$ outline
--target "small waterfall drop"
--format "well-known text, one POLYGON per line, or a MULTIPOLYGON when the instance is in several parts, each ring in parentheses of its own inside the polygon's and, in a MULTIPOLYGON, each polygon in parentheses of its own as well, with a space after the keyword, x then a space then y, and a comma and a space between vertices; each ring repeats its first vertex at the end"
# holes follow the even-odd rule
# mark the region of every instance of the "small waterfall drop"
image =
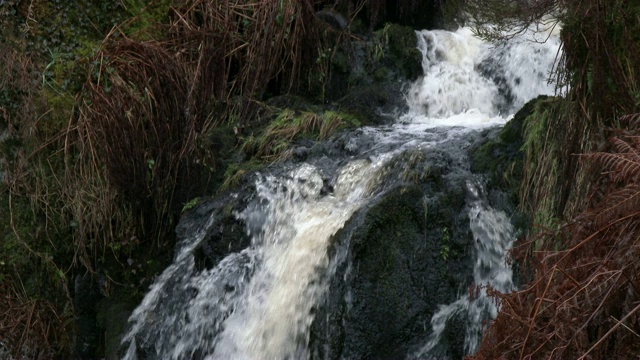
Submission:
POLYGON ((226 258, 210 271, 205 271, 191 279, 188 275, 194 272, 193 248, 204 238, 197 233, 178 255, 174 264, 165 270, 130 319, 132 326, 124 341, 131 342, 125 359, 136 359, 136 336, 143 326, 147 332, 144 341, 155 343, 156 355, 161 358, 179 359, 192 358, 195 352, 209 354, 205 359, 295 359, 306 358, 307 331, 312 319, 311 309, 325 288, 330 259, 327 252, 331 238, 370 195, 376 191, 385 174, 385 165, 389 157, 384 155, 373 159, 352 161, 340 168, 332 185, 333 193, 322 197, 323 177, 319 169, 304 163, 282 179, 269 176, 261 178, 256 185, 259 204, 237 215, 256 228, 250 248, 226 258), (178 296, 169 299, 164 292, 168 287, 175 293, 196 293, 195 297, 186 302, 178 296), (162 318, 156 318, 161 307, 171 311, 162 318))
POLYGON ((292 179, 281 185, 274 177, 258 185, 259 196, 267 202, 266 220, 259 234, 254 235, 254 247, 259 251, 260 262, 257 270, 236 307, 236 311, 226 320, 224 329, 219 336, 212 359, 298 359, 307 358, 308 329, 313 319, 311 310, 327 286, 321 273, 330 267, 327 252, 331 238, 344 224, 377 187, 382 177, 386 156, 373 161, 363 160, 350 162, 339 170, 331 195, 320 197, 323 184, 322 178, 317 169, 305 164, 290 174, 292 179))
MULTIPOLYGON (((506 256, 513 243, 513 229, 507 215, 502 211, 498 211, 488 206, 480 185, 470 181, 467 183, 469 210, 470 228, 473 234, 477 260, 472 268, 475 286, 489 286, 501 292, 513 291, 512 270, 506 262, 506 256)), ((448 321, 452 316, 462 314, 467 318, 467 322, 464 345, 464 353, 469 354, 475 352, 482 335, 484 320, 496 318, 498 309, 494 300, 488 297, 484 288, 478 288, 472 298, 466 293, 453 303, 441 306, 431 319, 432 332, 425 346, 412 356, 411 359, 440 358, 447 355, 438 348, 444 330, 448 321)))
MULTIPOLYGON (((466 179, 466 205, 474 256, 472 285, 493 287, 501 291, 513 290, 511 269, 504 261, 513 240, 513 232, 508 215, 489 206, 480 180, 470 173, 465 149, 472 141, 465 138, 483 128, 502 125, 527 101, 540 94, 553 94, 555 88, 547 82, 560 45, 556 33, 543 43, 522 39, 498 45, 488 44, 474 37, 470 30, 464 28, 454 32, 439 30, 417 32, 423 59, 424 76, 412 85, 407 95, 409 110, 393 125, 363 128, 353 132, 344 147, 350 153, 348 157, 311 159, 306 162, 286 165, 288 170, 257 176, 251 201, 232 216, 245 224, 251 238, 251 245, 243 250, 230 253, 208 270, 197 267, 194 252, 207 241, 206 234, 215 217, 179 244, 173 263, 157 279, 130 318, 128 331, 123 340, 126 351, 124 359, 312 359, 323 358, 310 350, 311 328, 321 301, 326 297, 338 268, 343 265, 347 268, 338 281, 346 281, 357 268, 350 256, 350 244, 334 247, 335 235, 349 223, 358 224, 354 218, 394 186, 414 180, 412 165, 402 164, 408 159, 415 162, 446 144, 457 172, 447 177, 466 179)), ((442 335, 450 318, 456 315, 465 317, 464 355, 476 350, 483 330, 483 322, 496 316, 497 307, 482 289, 472 299, 462 287, 457 300, 433 310, 430 322, 425 322, 422 343, 404 356, 411 359, 453 357, 442 345, 442 335)), ((343 300, 346 304, 339 313, 348 315, 357 304, 351 298, 352 292, 347 288, 343 300)), ((416 204, 426 203, 425 199, 415 198, 416 204)), ((338 356, 349 360, 349 353, 338 356)))
POLYGON ((425 75, 412 86, 408 94, 409 112, 401 117, 402 122, 427 123, 436 126, 455 126, 478 127, 504 123, 508 117, 531 99, 541 94, 552 95, 555 89, 554 85, 549 82, 553 65, 560 48, 560 41, 556 29, 547 29, 541 33, 531 31, 527 32, 520 38, 497 44, 489 44, 475 37, 469 28, 461 28, 454 32, 439 30, 417 32, 418 38, 418 47, 423 55, 423 70, 425 75), (547 42, 540 42, 541 38, 547 42))

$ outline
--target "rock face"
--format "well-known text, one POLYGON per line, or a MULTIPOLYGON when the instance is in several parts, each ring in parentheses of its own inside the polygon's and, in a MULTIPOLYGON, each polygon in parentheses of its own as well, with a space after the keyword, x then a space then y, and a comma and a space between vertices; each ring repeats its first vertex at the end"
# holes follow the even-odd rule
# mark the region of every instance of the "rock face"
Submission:
MULTIPOLYGON (((454 301, 459 293, 466 290, 471 281, 472 236, 470 232, 465 200, 465 177, 463 169, 445 152, 429 152, 415 167, 429 170, 411 177, 416 181, 400 183, 356 215, 336 237, 336 246, 349 246, 348 256, 333 279, 326 298, 317 310, 317 315, 311 331, 313 357, 318 359, 361 358, 392 359, 404 358, 426 339, 431 330, 430 321, 438 305, 454 301)), ((457 334, 450 334, 452 347, 464 342, 464 331, 457 334)), ((455 354, 455 349, 451 349, 450 354, 455 354)))
MULTIPOLYGON (((179 337, 185 322, 190 322, 188 313, 180 311, 198 296, 198 290, 185 281, 191 279, 212 269, 227 255, 237 253, 249 246, 250 242, 245 223, 234 216, 234 212, 245 209, 254 194, 252 188, 247 187, 234 194, 225 193, 213 198, 203 200, 183 215, 176 229, 178 240, 175 250, 176 271, 171 273, 169 283, 163 290, 163 298, 154 310, 163 311, 165 316, 176 316, 177 321, 171 321, 171 327, 159 320, 161 315, 155 314, 144 319, 140 325, 147 328, 146 336, 136 336, 135 359, 153 359, 166 358, 156 356, 156 346, 176 346, 167 340, 157 344, 159 334, 168 332, 179 337), (188 259, 178 260, 186 247, 195 246, 188 250, 188 259), (199 240, 194 246, 194 236, 199 240)), ((223 279, 217 285, 227 293, 233 293, 237 287, 237 283, 227 282, 223 279)), ((217 328, 197 329, 198 336, 209 339, 214 338, 217 328)), ((123 358, 127 353, 130 343, 126 342, 118 348, 119 358, 123 358)), ((230 279, 240 283, 244 276, 231 274, 230 279)), ((197 350, 192 355, 192 359, 201 359, 205 357, 197 350)), ((128 326, 132 326, 131 318, 128 326)), ((216 303, 211 299, 206 299, 211 302, 216 303)))
MULTIPOLYGON (((472 283, 472 235, 469 229, 465 182, 471 177, 463 149, 479 139, 473 133, 468 139, 433 149, 408 151, 400 155, 391 166, 387 188, 373 201, 357 212, 335 236, 330 253, 331 257, 342 256, 327 292, 314 310, 315 318, 310 330, 310 352, 313 359, 365 358, 390 359, 404 358, 423 343, 431 330, 430 321, 439 304, 451 303, 472 283)), ((250 185, 235 195, 225 195, 204 202, 183 217, 177 232, 182 239, 198 231, 211 215, 214 223, 206 230, 205 239, 194 253, 197 269, 209 269, 217 264, 226 254, 239 251, 250 244, 243 224, 231 215, 246 206, 254 196, 250 185)), ((326 160, 350 156, 348 139, 360 138, 357 148, 367 147, 368 139, 347 133, 310 149, 311 162, 331 173, 335 162, 326 160)), ((445 335, 450 348, 447 352, 457 358, 463 348, 464 332, 450 332, 445 335)))
POLYGON ((513 215, 512 221, 516 228, 516 233, 522 233, 531 225, 527 215, 519 212, 517 208, 519 204, 519 192, 522 181, 524 165, 524 156, 522 148, 525 140, 525 129, 527 121, 534 121, 529 118, 538 103, 544 101, 550 97, 542 95, 526 103, 502 129, 491 129, 484 132, 485 139, 470 149, 469 154, 471 172, 486 174, 489 192, 488 196, 492 206, 506 210, 513 215))
POLYGON ((200 271, 213 268, 217 264, 228 254, 240 251, 250 245, 250 238, 247 234, 247 230, 244 223, 234 217, 233 213, 242 209, 246 206, 249 199, 253 195, 248 189, 236 195, 227 192, 215 198, 204 201, 182 217, 180 222, 175 231, 179 239, 178 246, 188 237, 198 231, 207 231, 204 239, 194 251, 195 270, 200 271), (213 218, 213 222, 210 226, 206 227, 210 218, 213 218))
POLYGON ((78 334, 75 343, 75 353, 80 358, 88 358, 94 356, 99 337, 99 333, 96 321, 96 305, 101 297, 99 290, 88 273, 83 276, 77 275, 74 281, 74 293, 75 291, 74 301, 75 313, 77 318, 78 334))
POLYGON ((364 125, 377 125, 391 122, 395 119, 394 115, 405 112, 407 108, 405 97, 406 90, 404 86, 415 80, 422 75, 422 56, 417 47, 417 36, 412 28, 392 24, 371 34, 358 34, 359 39, 342 42, 330 61, 331 70, 328 75, 328 80, 324 86, 324 100, 340 111, 354 114, 364 125))

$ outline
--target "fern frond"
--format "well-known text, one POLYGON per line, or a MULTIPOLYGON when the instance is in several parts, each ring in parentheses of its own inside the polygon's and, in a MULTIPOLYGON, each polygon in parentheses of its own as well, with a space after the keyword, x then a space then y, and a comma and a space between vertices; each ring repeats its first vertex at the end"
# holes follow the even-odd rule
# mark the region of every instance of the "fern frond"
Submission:
POLYGON ((640 184, 629 184, 621 189, 613 192, 604 198, 601 207, 597 210, 596 221, 596 226, 601 227, 606 225, 611 222, 634 213, 640 211, 640 184))
MULTIPOLYGON (((524 290, 508 294, 489 293, 503 302, 501 312, 487 333, 490 339, 500 339, 480 350, 483 355, 472 359, 494 359, 516 348, 520 354, 526 353, 528 358, 578 358, 595 348, 594 341, 589 339, 592 333, 606 333, 598 341, 603 348, 619 345, 631 349, 629 353, 637 353, 637 338, 609 323, 611 313, 632 313, 637 305, 637 295, 628 296, 637 293, 640 266, 640 196, 640 113, 620 119, 626 129, 613 129, 617 136, 610 139, 610 151, 580 155, 584 158, 599 165, 601 177, 593 183, 590 206, 565 226, 553 231, 542 232, 529 240, 515 256, 532 268, 532 280, 524 290)), ((611 357, 593 356, 600 359, 611 357)), ((636 319, 631 328, 638 324, 636 319)), ((630 358, 624 354, 621 358, 630 358)))
POLYGON ((628 128, 633 130, 638 129, 640 128, 640 113, 636 113, 634 114, 630 114, 622 116, 620 119, 621 124, 626 124, 628 128))
POLYGON ((612 142, 617 151, 616 153, 599 152, 585 155, 586 157, 600 162, 609 174, 611 179, 617 183, 625 183, 637 181, 640 176, 640 141, 636 142, 634 138, 632 143, 613 137, 612 142))

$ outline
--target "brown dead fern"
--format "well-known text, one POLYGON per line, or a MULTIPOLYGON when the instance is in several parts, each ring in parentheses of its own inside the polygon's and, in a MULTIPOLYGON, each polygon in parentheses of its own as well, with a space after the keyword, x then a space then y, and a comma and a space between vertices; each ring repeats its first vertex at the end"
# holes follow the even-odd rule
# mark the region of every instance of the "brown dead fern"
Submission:
MULTIPOLYGON (((628 126, 623 132, 627 135, 611 138, 612 151, 584 155, 583 160, 600 165, 602 170, 598 183, 600 195, 593 197, 589 208, 568 224, 556 231, 544 233, 520 245, 513 253, 528 270, 524 275, 531 280, 522 290, 507 294, 491 291, 492 295, 501 303, 501 311, 486 333, 478 353, 469 359, 614 359, 632 358, 640 352, 640 233, 640 144, 637 127, 628 126), (533 241, 539 250, 531 251, 533 241)), ((622 119, 632 126, 640 114, 622 119)))

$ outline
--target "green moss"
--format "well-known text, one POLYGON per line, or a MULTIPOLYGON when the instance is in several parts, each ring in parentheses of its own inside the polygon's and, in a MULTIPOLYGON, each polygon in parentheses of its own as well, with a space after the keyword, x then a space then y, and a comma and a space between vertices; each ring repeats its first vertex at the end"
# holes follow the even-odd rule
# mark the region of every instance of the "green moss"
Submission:
POLYGON ((161 38, 163 34, 163 30, 156 25, 161 24, 167 24, 169 20, 169 10, 172 3, 170 0, 157 0, 153 1, 141 0, 123 0, 122 2, 128 16, 131 20, 125 31, 127 35, 132 35, 143 40, 155 38, 161 38))
POLYGON ((27 248, 21 244, 19 238, 28 239, 32 238, 35 227, 35 223, 28 203, 21 201, 14 203, 15 212, 12 213, 9 203, 9 194, 5 191, 0 196, 0 208, 3 215, 0 219, 0 235, 2 239, 0 246, 0 261, 2 261, 2 267, 0 271, 6 271, 8 276, 12 269, 23 269, 30 266, 31 260, 27 248), (10 226, 13 219, 14 227, 10 226))
POLYGON ((565 121, 564 117, 566 108, 566 101, 561 98, 547 98, 536 103, 534 110, 527 120, 524 126, 524 139, 522 147, 527 162, 523 168, 525 186, 524 193, 533 210, 533 219, 535 224, 550 229, 555 228, 563 215, 559 205, 565 195, 561 184, 563 175, 558 170, 565 167, 564 163, 569 160, 563 158, 563 146, 561 142, 564 137, 561 133, 561 124, 565 121))
POLYGON ((104 353, 107 359, 114 359, 118 358, 118 352, 120 345, 121 338, 125 334, 128 318, 139 302, 141 300, 131 294, 130 289, 119 289, 113 294, 103 299, 98 305, 97 320, 99 325, 104 331, 105 341, 104 348, 104 353))
POLYGON ((389 57, 394 61, 396 68, 400 69, 406 78, 413 81, 422 75, 422 55, 417 48, 417 39, 415 31, 409 27, 395 24, 387 24, 375 33, 376 38, 384 43, 389 49, 389 57))
POLYGON ((184 204, 182 208, 181 213, 183 213, 195 207, 199 204, 200 200, 200 198, 199 197, 195 197, 184 204))
POLYGON ((384 67, 379 67, 375 72, 373 76, 376 81, 383 81, 388 80, 389 75, 389 71, 388 69, 384 67))
POLYGON ((337 108, 340 113, 349 115, 361 124, 365 126, 374 125, 379 125, 386 122, 388 119, 379 113, 378 109, 392 104, 396 104, 396 97, 398 94, 394 88, 387 83, 375 83, 367 85, 363 85, 350 90, 348 94, 337 102, 337 108))
POLYGON ((6 279, 11 278, 20 280, 26 296, 30 298, 41 298, 54 303, 59 302, 65 295, 60 285, 68 282, 64 270, 69 268, 73 252, 72 244, 68 241, 70 229, 57 227, 61 220, 52 214, 49 218, 44 214, 35 213, 28 199, 23 197, 13 196, 9 198, 7 191, 0 193, 0 211, 4 216, 0 217, 0 277, 6 279))
POLYGON ((345 53, 344 51, 337 51, 331 60, 332 62, 333 68, 345 74, 349 72, 350 66, 350 62, 348 57, 345 53))
POLYGON ((559 134, 558 130, 563 119, 565 100, 560 98, 541 96, 526 104, 503 128, 495 138, 470 151, 471 167, 472 172, 484 173, 489 176, 490 186, 506 191, 513 204, 525 205, 526 210, 530 212, 530 221, 539 226, 553 229, 559 222, 558 204, 562 195, 559 170, 563 161, 559 134))
POLYGON ((360 126, 360 121, 354 116, 348 113, 329 111, 318 113, 307 111, 295 111, 287 108, 281 110, 273 120, 263 128, 257 131, 257 135, 250 135, 242 139, 241 149, 249 158, 264 162, 274 162, 288 159, 291 155, 291 146, 295 140, 305 137, 315 140, 324 140, 337 131, 360 126))
POLYGON ((220 186, 219 190, 226 190, 233 189, 237 188, 248 175, 266 166, 267 165, 256 160, 245 161, 247 162, 233 163, 228 165, 224 173, 224 180, 220 186))
POLYGON ((361 271, 383 280, 392 274, 396 266, 402 266, 396 262, 399 249, 410 246, 413 234, 420 232, 416 227, 422 220, 420 214, 421 209, 414 199, 421 199, 423 194, 419 187, 413 185, 395 189, 384 197, 382 201, 369 210, 364 221, 365 226, 357 231, 364 231, 365 252, 359 255, 368 259, 366 263, 368 268, 361 271))
POLYGON ((539 103, 546 101, 547 96, 541 96, 524 105, 501 130, 496 138, 487 141, 478 147, 470 151, 471 167, 472 172, 488 174, 491 185, 507 192, 515 204, 519 203, 518 198, 519 188, 523 178, 524 155, 523 146, 525 142, 525 131, 530 117, 536 110, 539 103))
POLYGON ((430 169, 425 161, 426 157, 425 153, 420 149, 413 149, 403 153, 397 162, 402 165, 402 169, 401 176, 402 180, 417 185, 427 180, 430 175, 430 169))

